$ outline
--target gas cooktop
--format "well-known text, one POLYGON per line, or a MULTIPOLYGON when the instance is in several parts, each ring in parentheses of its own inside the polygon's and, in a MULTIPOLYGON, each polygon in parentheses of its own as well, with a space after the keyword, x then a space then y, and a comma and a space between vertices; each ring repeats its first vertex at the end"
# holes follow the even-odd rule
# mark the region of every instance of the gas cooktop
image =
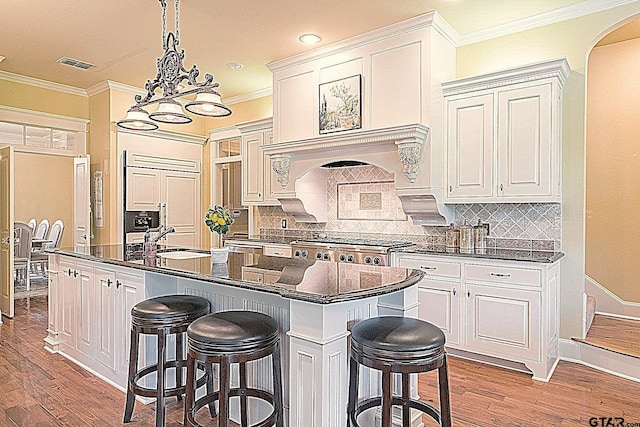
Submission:
POLYGON ((390 249, 412 245, 414 243, 403 241, 396 241, 372 239, 343 238, 331 237, 327 237, 325 238, 299 239, 297 242, 301 243, 322 244, 336 244, 348 246, 361 246, 384 247, 390 249))

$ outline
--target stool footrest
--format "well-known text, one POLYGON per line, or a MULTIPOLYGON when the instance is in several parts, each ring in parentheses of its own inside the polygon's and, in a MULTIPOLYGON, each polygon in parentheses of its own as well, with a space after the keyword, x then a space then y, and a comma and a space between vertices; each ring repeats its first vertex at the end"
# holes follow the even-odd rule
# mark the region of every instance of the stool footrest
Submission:
MULTIPOLYGON (((139 385, 138 382, 147 375, 157 372, 157 364, 153 364, 145 367, 136 372, 133 378, 129 383, 129 389, 137 395, 144 397, 157 397, 157 392, 156 388, 151 388, 139 385)), ((165 388, 164 397, 171 397, 178 396, 179 399, 185 392, 185 385, 176 386, 171 388, 165 388)), ((171 368, 181 369, 186 367, 186 360, 174 360, 165 362, 165 370, 171 368)), ((206 382, 206 373, 196 381, 196 387, 202 387, 206 382)))
MULTIPOLYGON (((239 397, 243 395, 260 399, 270 404, 274 409, 268 417, 256 424, 251 425, 250 427, 262 427, 273 426, 276 420, 277 412, 275 408, 275 400, 273 394, 263 390, 251 388, 242 389, 238 388, 233 388, 229 390, 229 397, 239 397)), ((195 402, 192 409, 187 410, 187 418, 190 423, 194 425, 198 425, 195 421, 194 415, 205 406, 219 400, 219 392, 215 392, 202 397, 195 402)))
MULTIPOLYGON (((441 419, 440 412, 432 406, 424 402, 413 399, 405 399, 399 396, 392 396, 392 406, 405 406, 414 409, 416 409, 428 415, 432 418, 439 424, 441 423, 441 419)), ((376 407, 382 406, 382 397, 378 396, 378 397, 369 398, 359 402, 355 409, 353 417, 350 421, 351 423, 350 427, 360 427, 357 421, 359 415, 369 409, 376 407)))

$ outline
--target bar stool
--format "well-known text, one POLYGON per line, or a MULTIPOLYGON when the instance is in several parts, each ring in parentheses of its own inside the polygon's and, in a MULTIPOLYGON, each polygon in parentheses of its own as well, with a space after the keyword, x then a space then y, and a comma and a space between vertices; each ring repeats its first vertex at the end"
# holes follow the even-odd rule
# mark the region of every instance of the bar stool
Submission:
POLYGON ((205 405, 219 401, 218 427, 229 427, 229 397, 240 397, 240 419, 242 427, 248 427, 247 397, 257 398, 270 404, 273 408, 269 416, 251 427, 283 426, 283 408, 282 385, 278 325, 274 319, 261 313, 246 311, 227 311, 207 315, 193 322, 187 329, 188 347, 186 395, 185 400, 185 426, 201 426, 195 420, 196 413, 205 405), (273 392, 248 387, 246 362, 263 358, 272 355, 273 377, 273 392), (220 391, 209 393, 195 401, 195 361, 202 361, 207 367, 214 363, 219 365, 220 373, 220 391), (230 388, 230 367, 232 363, 239 363, 240 383, 238 388, 230 388))
MULTIPOLYGON (((189 295, 168 295, 145 300, 135 305, 131 310, 131 337, 128 382, 126 403, 123 423, 130 423, 135 403, 135 396, 156 397, 156 427, 164 426, 165 398, 175 396, 180 400, 185 391, 183 380, 182 370, 186 365, 186 360, 183 353, 183 337, 190 323, 198 318, 210 313, 210 305, 208 300, 201 297, 189 295), (140 334, 149 334, 157 336, 157 363, 150 365, 138 370, 139 346, 140 334), (166 350, 166 337, 171 334, 176 334, 176 359, 168 362, 166 350), (156 388, 148 388, 139 384, 140 379, 156 371, 156 388), (171 368, 175 368, 176 382, 175 387, 166 388, 165 381, 166 371, 171 368)), ((200 380, 200 386, 206 381, 209 388, 213 389, 213 381, 209 370, 206 375, 202 376, 200 380)))
POLYGON ((351 345, 350 378, 347 412, 349 427, 358 427, 357 419, 359 414, 373 407, 382 406, 382 427, 391 427, 391 411, 393 405, 400 405, 402 409, 403 427, 409 427, 410 419, 410 408, 416 409, 430 416, 442 426, 451 427, 451 421, 447 365, 444 333, 437 327, 427 322, 413 318, 389 316, 382 316, 368 319, 358 323, 351 329, 351 345), (426 372, 438 369, 440 410, 419 400, 411 399, 409 374, 426 372), (374 397, 358 402, 359 364, 382 371, 382 396, 374 397), (402 396, 392 396, 392 373, 400 373, 402 381, 402 396))

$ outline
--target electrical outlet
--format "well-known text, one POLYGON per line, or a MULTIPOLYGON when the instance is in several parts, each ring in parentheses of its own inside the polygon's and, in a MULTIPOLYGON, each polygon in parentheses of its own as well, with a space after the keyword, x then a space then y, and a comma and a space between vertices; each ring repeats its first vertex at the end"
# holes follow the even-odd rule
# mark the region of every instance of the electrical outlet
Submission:
POLYGON ((287 227, 287 221, 284 217, 282 220, 281 218, 281 227, 282 229, 286 229, 287 227))

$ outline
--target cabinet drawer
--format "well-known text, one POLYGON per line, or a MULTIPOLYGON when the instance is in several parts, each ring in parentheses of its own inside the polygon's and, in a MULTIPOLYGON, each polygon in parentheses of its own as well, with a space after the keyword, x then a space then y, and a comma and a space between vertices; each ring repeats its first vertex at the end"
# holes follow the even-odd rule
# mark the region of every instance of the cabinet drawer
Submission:
POLYGON ((541 286, 541 271, 536 269, 532 269, 512 267, 507 267, 491 265, 466 264, 464 272, 465 279, 489 282, 505 283, 539 287, 541 286))
POLYGON ((461 272, 461 267, 459 263, 438 261, 430 259, 425 259, 418 257, 402 257, 399 261, 399 266, 405 268, 419 269, 423 271, 428 275, 435 276, 456 278, 460 278, 461 272))
POLYGON ((280 245, 265 245, 263 248, 263 255, 283 257, 290 258, 292 255, 292 251, 290 246, 280 245))

